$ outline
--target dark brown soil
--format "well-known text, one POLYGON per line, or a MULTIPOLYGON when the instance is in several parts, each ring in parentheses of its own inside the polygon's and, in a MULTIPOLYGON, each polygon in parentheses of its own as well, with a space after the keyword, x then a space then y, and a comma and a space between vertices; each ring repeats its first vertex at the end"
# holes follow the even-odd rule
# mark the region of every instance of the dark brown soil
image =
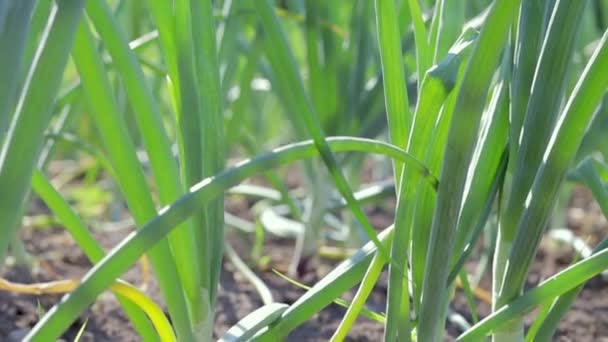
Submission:
MULTIPOLYGON (((28 250, 39 261, 33 271, 17 267, 7 267, 1 276, 13 281, 28 283, 81 277, 91 266, 67 233, 59 228, 43 230, 25 227, 20 233, 28 250)), ((608 284, 597 276, 586 285, 571 311, 562 321, 555 341, 608 341, 608 284)), ((138 337, 124 316, 114 297, 106 292, 62 337, 71 342, 77 332, 86 321, 86 331, 81 341, 139 341, 138 337)), ((222 273, 216 317, 215 336, 221 336, 229 327, 261 305, 261 300, 255 290, 227 260, 222 273)), ((39 319, 39 310, 47 310, 61 297, 57 296, 29 296, 0 292, 0 341, 18 341, 39 319)), ((291 304, 300 297, 303 291, 273 273, 269 267, 285 271, 293 249, 293 240, 267 239, 264 253, 270 257, 270 266, 257 272, 270 288, 276 301, 291 304)), ((592 246, 606 234, 606 220, 601 215, 585 190, 577 189, 569 206, 568 225, 580 236, 585 237, 592 246)), ((289 335, 288 341, 327 341, 333 334, 345 312, 343 308, 332 304, 289 335)), ((566 267, 572 259, 572 251, 567 248, 557 249, 543 245, 529 281, 533 284, 566 267)), ((382 325, 361 317, 353 328, 349 337, 351 341, 380 341, 382 337, 382 325)), ((368 308, 378 311, 384 311, 386 280, 382 278, 368 302, 368 308)), ((310 286, 332 267, 335 263, 325 260, 314 270, 302 275, 298 280, 310 286)), ((244 259, 248 258, 251 241, 239 234, 231 233, 228 240, 244 259)), ((111 248, 124 236, 125 232, 96 233, 98 240, 106 248, 111 248)), ((138 263, 123 278, 138 286, 142 284, 142 269, 138 263)), ((469 319, 470 315, 462 295, 458 292, 452 308, 469 319)), ((374 210, 374 222, 383 225, 391 219, 379 210, 374 210)), ((158 302, 162 304, 157 288, 150 282, 146 292, 158 302)), ((478 300, 478 308, 481 316, 488 314, 490 305, 478 300)), ((449 330, 455 337, 459 332, 458 328, 450 324, 449 330)), ((231 203, 239 212, 248 205, 231 203)), ((484 280, 480 285, 488 289, 488 281, 484 280)), ((344 295, 345 300, 353 297, 351 293, 344 295)))

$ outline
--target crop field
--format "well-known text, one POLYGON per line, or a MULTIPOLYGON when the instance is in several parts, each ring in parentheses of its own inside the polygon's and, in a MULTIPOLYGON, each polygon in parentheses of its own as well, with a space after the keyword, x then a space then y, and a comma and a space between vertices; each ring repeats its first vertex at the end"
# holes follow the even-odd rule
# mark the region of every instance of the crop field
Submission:
POLYGON ((608 0, 0 0, 0 341, 205 341, 484 341, 608 341, 608 0))

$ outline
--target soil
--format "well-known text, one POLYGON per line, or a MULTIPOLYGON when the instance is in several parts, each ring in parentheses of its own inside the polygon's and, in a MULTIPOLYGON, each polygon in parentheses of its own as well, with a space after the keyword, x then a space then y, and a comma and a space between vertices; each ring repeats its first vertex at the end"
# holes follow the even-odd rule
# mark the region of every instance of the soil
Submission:
MULTIPOLYGON (((28 250, 37 260, 33 269, 14 266, 5 267, 3 277, 15 282, 30 283, 80 277, 90 268, 90 264, 68 234, 60 228, 44 229, 25 227, 21 230, 21 236, 28 250)), ((571 310, 561 322, 555 341, 608 341, 608 283, 598 276, 587 283, 571 310)), ((63 336, 63 340, 72 341, 82 325, 86 323, 86 330, 80 341, 139 341, 138 337, 126 319, 112 294, 104 293, 91 308, 80 317, 63 336)), ((214 334, 219 337, 232 325, 247 314, 261 306, 262 302, 255 290, 235 268, 231 263, 225 260, 221 279, 214 334)), ((46 295, 40 296, 18 295, 0 291, 0 341, 20 341, 25 334, 39 319, 39 312, 50 309, 61 297, 46 295)), ((270 265, 256 271, 270 288, 276 301, 291 304, 305 292, 271 272, 270 267, 285 272, 293 250, 293 241, 268 237, 264 252, 270 259, 270 265)), ((577 187, 568 206, 567 223, 569 228, 592 245, 605 236, 607 224, 587 190, 577 187)), ((288 335, 287 341, 326 341, 332 336, 345 312, 343 308, 333 304, 288 335)), ((529 279, 530 286, 566 267, 573 260, 573 252, 571 248, 544 242, 529 279)), ((361 317, 354 326, 349 336, 350 341, 382 341, 382 325, 361 317)), ((311 286, 335 265, 334 261, 322 260, 321 264, 302 275, 296 280, 311 286)), ((368 308, 379 312, 383 311, 386 298, 386 280, 384 275, 368 301, 368 308)), ((249 254, 250 238, 240 234, 233 233, 226 235, 229 242, 245 260, 249 254)), ((107 250, 116 245, 127 231, 113 232, 95 232, 97 239, 107 250)), ((124 275, 124 279, 139 287, 143 282, 141 265, 139 263, 124 275)), ((390 213, 374 207, 370 212, 377 226, 382 226, 391 221, 390 213)), ((452 309, 467 318, 471 317, 463 296, 458 290, 452 309)), ((227 206, 242 217, 249 204, 236 201, 227 206)), ((146 285, 148 294, 162 305, 158 290, 152 281, 146 285)), ((478 311, 482 317, 488 314, 490 306, 478 299, 478 311)), ((451 336, 456 336, 461 332, 456 325, 448 323, 448 330, 451 336)), ((489 281, 483 278, 479 287, 489 289, 489 281)), ((346 293, 344 299, 352 299, 352 293, 346 293)), ((527 320, 529 324, 535 316, 531 315, 527 320)), ((475 267, 474 261, 466 267, 475 267)))

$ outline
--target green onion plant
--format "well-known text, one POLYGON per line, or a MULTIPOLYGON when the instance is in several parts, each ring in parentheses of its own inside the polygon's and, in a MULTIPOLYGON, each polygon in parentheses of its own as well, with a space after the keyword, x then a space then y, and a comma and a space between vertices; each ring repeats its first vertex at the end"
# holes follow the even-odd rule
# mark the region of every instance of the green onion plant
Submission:
POLYGON ((575 183, 588 187, 606 216, 608 212, 607 140, 608 40, 606 0, 473 0, 356 0, 352 1, 120 0, 0 1, 0 266, 20 249, 16 233, 31 196, 40 197, 93 264, 78 286, 42 317, 26 336, 27 341, 55 341, 104 290, 113 290, 135 329, 144 341, 269 341, 286 339, 290 332, 335 301, 348 307, 331 341, 345 340, 360 314, 384 324, 384 341, 443 341, 457 282, 467 296, 470 313, 457 340, 532 341, 550 339, 586 281, 606 270, 608 263, 606 240, 559 273, 524 291, 524 285, 557 203, 575 183), (111 180, 138 228, 106 255, 80 215, 48 177, 47 167, 58 155, 71 157, 83 152, 91 155, 111 180), (256 240, 257 255, 266 233, 290 238, 297 248, 290 275, 296 277, 318 260, 321 247, 327 245, 356 248, 356 252, 321 278, 293 304, 278 303, 245 257, 225 240, 225 225, 238 228, 256 240), (257 288, 265 304, 235 324, 224 336, 212 336, 224 253, 257 288), (170 319, 171 327, 152 301, 119 279, 139 258, 148 255, 170 319), (373 228, 363 206, 395 195, 394 223, 380 231, 373 228), (235 194, 260 200, 255 224, 224 213, 224 200, 235 194), (364 304, 385 269, 389 273, 385 313, 370 312, 364 304), (480 274, 491 277, 491 314, 480 318, 473 297, 480 274), (288 166, 295 163, 302 175, 300 189, 289 189, 285 181, 288 166), (371 159, 376 177, 366 184, 360 170, 371 159), (473 258, 481 260, 478 274, 470 274, 463 266, 473 258), (267 186, 242 183, 253 176, 264 176, 267 186), (358 285, 352 302, 343 302, 341 295, 358 285), (524 317, 538 308, 530 329, 524 326, 524 317), (241 161, 227 162, 232 155, 241 161))

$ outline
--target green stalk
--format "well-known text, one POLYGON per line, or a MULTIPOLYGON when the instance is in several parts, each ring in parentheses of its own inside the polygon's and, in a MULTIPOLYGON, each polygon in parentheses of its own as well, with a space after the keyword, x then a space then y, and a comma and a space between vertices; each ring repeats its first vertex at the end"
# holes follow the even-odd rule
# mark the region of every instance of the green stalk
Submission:
MULTIPOLYGON (((572 2, 559 0, 555 7, 548 32, 542 49, 534 77, 533 86, 523 122, 522 132, 535 132, 535 134, 522 134, 519 149, 515 156, 513 170, 513 188, 509 197, 501 225, 501 233, 507 242, 512 240, 516 232, 514 228, 523 210, 525 199, 534 179, 535 173, 529 171, 537 170, 542 161, 543 147, 547 143, 552 132, 549 128, 554 127, 564 90, 566 75, 565 70, 572 55, 574 43, 585 1, 572 2)), ((519 136, 513 133, 511 138, 519 140, 519 136)), ((524 82, 515 77, 514 81, 524 82)), ((514 113, 514 117, 522 115, 514 113)))
MULTIPOLYGON (((408 143, 407 139, 412 120, 412 115, 409 107, 409 103, 405 81, 405 76, 402 59, 401 42, 398 25, 396 8, 394 0, 376 0, 375 2, 378 36, 380 51, 387 118, 391 143, 404 148, 407 148, 408 143)), ((403 170, 403 166, 398 164, 394 164, 395 183, 398 188, 403 170)))
MULTIPOLYGON (((54 2, 48 1, 37 1, 33 10, 32 17, 30 21, 29 36, 25 49, 22 63, 25 67, 31 65, 37 51, 40 43, 45 31, 48 19, 54 5, 54 2)), ((25 71, 21 76, 26 76, 25 71)))
POLYGON ((535 175, 527 205, 521 216, 517 225, 516 235, 508 258, 509 262, 505 270, 504 283, 498 299, 498 305, 502 306, 507 304, 520 293, 530 266, 532 262, 558 191, 570 164, 574 159, 588 125, 592 118, 596 108, 608 87, 608 80, 604 76, 608 71, 608 32, 606 32, 592 57, 586 67, 560 116, 548 145, 543 155, 543 161, 539 170, 535 175))
MULTIPOLYGON (((451 49, 449 55, 438 64, 429 70, 422 81, 419 100, 414 115, 414 120, 409 139, 408 151, 420 159, 431 163, 433 169, 438 171, 447 137, 449 124, 453 111, 454 98, 459 86, 466 64, 478 35, 471 29, 467 29, 461 36, 451 49)), ((429 237, 428 233, 435 203, 435 193, 430 192, 419 181, 416 174, 409 174, 405 185, 409 188, 403 200, 408 206, 404 215, 410 217, 410 228, 412 232, 411 266, 412 270, 413 294, 413 304, 415 312, 419 309, 429 237)))
POLYGON ((180 85, 178 69, 178 60, 177 58, 178 52, 176 44, 176 24, 174 18, 174 9, 171 3, 167 1, 153 0, 148 0, 147 2, 158 33, 161 51, 163 54, 164 60, 168 73, 168 82, 174 92, 171 94, 174 99, 179 99, 181 94, 180 89, 180 85))
POLYGON ((329 123, 328 120, 330 114, 328 110, 328 96, 330 96, 329 89, 328 75, 323 63, 326 57, 327 51, 323 50, 322 29, 320 25, 322 8, 325 4, 325 1, 313 0, 305 1, 306 11, 306 18, 305 22, 306 30, 306 54, 309 72, 308 81, 308 86, 310 97, 316 112, 318 113, 321 124, 324 128, 329 123))
POLYGON ((246 9, 245 2, 232 0, 227 0, 222 4, 221 13, 221 17, 217 23, 216 34, 218 42, 218 55, 219 71, 221 79, 222 89, 222 93, 225 97, 229 92, 234 80, 237 75, 241 55, 238 53, 237 40, 244 24, 240 17, 240 12, 246 9))
MULTIPOLYGON (((166 51, 165 55, 172 54, 176 55, 177 78, 172 79, 172 84, 176 86, 174 93, 176 105, 177 124, 179 129, 178 140, 181 172, 183 181, 186 188, 192 186, 203 177, 203 161, 205 157, 201 139, 203 111, 202 107, 197 74, 195 50, 193 45, 194 39, 192 24, 192 11, 190 1, 186 0, 182 0, 174 2, 175 17, 173 21, 175 29, 168 32, 175 32, 175 44, 173 51, 166 51)), ((196 311, 191 311, 192 321, 198 331, 202 331, 201 323, 208 324, 213 316, 210 299, 211 293, 210 289, 212 285, 211 280, 213 271, 210 267, 212 252, 209 247, 212 238, 209 234, 209 226, 204 207, 193 218, 197 257, 199 265, 201 300, 196 311)))
MULTIPOLYGON (((480 204, 481 199, 472 200, 467 202, 463 208, 462 217, 466 218, 460 221, 469 223, 476 222, 474 228, 470 230, 469 226, 464 223, 459 224, 459 234, 455 243, 455 249, 457 258, 448 277, 448 283, 451 284, 456 278, 477 244, 488 222, 487 222, 496 201, 500 202, 500 195, 499 191, 503 186, 508 160, 508 153, 506 147, 501 156, 500 162, 491 178, 492 183, 485 199, 485 203, 480 204), (483 205, 483 208, 477 219, 469 218, 471 210, 467 209, 469 203, 473 203, 477 205, 483 205)), ((478 172, 484 170, 484 168, 477 168, 478 172)), ((478 215, 474 212, 473 215, 478 215)))
MULTIPOLYGON (((522 214, 527 211, 528 194, 537 171, 542 164, 544 149, 551 136, 565 87, 566 75, 565 71, 571 56, 578 27, 580 23, 580 17, 585 6, 586 1, 558 1, 554 9, 535 73, 530 100, 526 109, 519 148, 515 157, 511 192, 508 196, 506 207, 501 217, 500 229, 493 268, 494 300, 494 307, 499 307, 505 304, 508 299, 512 297, 514 292, 520 291, 523 284, 506 276, 508 265, 512 265, 513 261, 509 259, 514 247, 518 249, 522 247, 515 244, 514 240, 522 214)), ((513 322, 511 326, 494 335, 495 341, 510 341, 523 339, 522 323, 513 322)), ((522 274, 527 272, 527 268, 521 268, 521 264, 517 264, 522 274)), ((542 197, 536 202, 549 202, 547 197, 542 197)), ((543 228, 535 226, 535 230, 543 228)), ((535 251, 535 247, 527 253, 535 251)))
POLYGON ((583 178, 583 182, 592 192, 593 196, 605 217, 608 217, 608 187, 605 186, 608 182, 608 166, 589 156, 586 160, 584 160, 578 168, 583 178))
MULTIPOLYGON (((388 341, 395 340, 407 342, 411 340, 412 331, 410 307, 410 299, 408 270, 408 258, 410 241, 411 229, 409 224, 413 217, 404 211, 410 208, 409 203, 403 202, 409 197, 407 192, 414 187, 405 184, 406 171, 404 171, 401 176, 395 216, 394 229, 394 235, 391 247, 391 256, 405 272, 403 274, 398 270, 394 269, 392 263, 389 267, 389 277, 387 307, 387 318, 384 339, 388 341)), ((417 175, 411 178, 419 179, 417 175)), ((370 265, 370 272, 374 264, 370 265)))
MULTIPOLYGON (((433 52, 431 47, 429 46, 427 30, 418 0, 407 0, 407 2, 413 26, 416 51, 416 62, 418 75, 423 75, 430 68, 433 63, 433 52)), ((421 77, 418 78, 418 89, 420 89, 421 81, 421 77)), ((394 2, 394 0, 382 0, 385 2, 389 1, 394 2)), ((396 47, 400 47, 399 43, 396 47)), ((401 5, 405 7, 405 4, 401 5)))
POLYGON ((349 65, 350 73, 346 79, 347 84, 343 86, 347 95, 347 99, 344 105, 344 119, 350 122, 346 122, 342 121, 343 126, 347 127, 360 126, 355 118, 359 110, 364 110, 360 113, 368 113, 367 109, 362 107, 365 90, 366 72, 372 55, 373 47, 372 35, 370 28, 369 19, 373 10, 373 5, 372 1, 364 0, 357 0, 353 6, 353 13, 351 17, 349 41, 349 52, 355 67, 349 65))
MULTIPOLYGON (((503 59, 500 68, 500 77, 492 92, 480 126, 479 139, 475 153, 475 157, 472 161, 472 170, 469 179, 469 186, 460 215, 457 234, 454 247, 457 254, 464 250, 475 231, 474 227, 478 225, 482 216, 487 216, 485 208, 489 205, 491 207, 498 189, 503 187, 503 165, 507 164, 508 156, 506 151, 509 131, 508 115, 509 111, 509 99, 508 88, 511 72, 511 57, 510 50, 508 47, 503 55, 503 59)), ((460 257, 455 253, 454 257, 460 257)))
POLYGON ((464 291, 469 311, 472 317, 473 324, 476 324, 479 320, 477 310, 477 306, 475 302, 475 298, 470 283, 469 279, 468 274, 465 269, 461 269, 459 273, 459 278, 461 282, 463 291, 464 291))
POLYGON ((7 126, 12 114, 17 92, 21 79, 21 70, 25 47, 27 41, 31 17, 35 1, 31 0, 25 0, 23 1, 12 1, 0 3, 0 51, 4 51, 0 55, 0 91, 0 147, 2 144, 7 126))
MULTIPOLYGON (((145 180, 145 176, 136 156, 136 152, 124 122, 119 113, 109 85, 101 58, 97 52, 94 39, 85 22, 82 22, 77 33, 72 56, 80 75, 86 101, 92 113, 111 162, 116 173, 118 184, 122 191, 133 216, 138 226, 156 214, 156 209, 145 180)), ((150 251, 150 257, 162 292, 174 322, 178 337, 187 340, 192 339, 192 334, 184 292, 168 242, 164 240, 150 251)))
MULTIPOLYGON (((247 62, 240 74, 239 87, 239 96, 234 102, 228 110, 232 113, 226 121, 225 136, 227 147, 227 151, 236 144, 243 130, 249 126, 250 118, 247 114, 251 114, 253 110, 249 109, 252 96, 251 84, 254 78, 263 51, 262 44, 262 33, 256 30, 256 34, 246 55, 247 62)), ((247 147, 251 148, 251 144, 243 144, 247 147)), ((248 152, 251 153, 250 149, 248 152)))
POLYGON ((545 6, 542 1, 524 1, 521 5, 519 12, 513 55, 513 74, 510 89, 511 96, 510 117, 510 149, 509 154, 513 162, 518 154, 520 137, 525 115, 527 105, 529 101, 531 88, 540 48, 543 29, 543 17, 545 6))
MULTIPOLYGON (((198 75, 198 94, 200 101, 200 136, 203 155, 201 172, 203 177, 209 177, 223 170, 225 157, 224 146, 223 100, 216 46, 215 23, 212 4, 212 0, 191 0, 190 5, 192 17, 192 28, 196 75, 198 75)), ((208 204, 204 209, 206 225, 202 227, 207 231, 208 239, 198 241, 206 241, 210 259, 207 261, 209 269, 209 299, 212 309, 215 305, 223 254, 224 238, 224 199, 222 195, 208 204)), ((210 333, 213 322, 213 315, 208 318, 207 326, 202 328, 205 333, 210 333)), ((198 248, 205 248, 203 245, 198 248)))
POLYGON ((435 12, 433 17, 432 28, 429 39, 433 57, 433 63, 437 63, 446 56, 451 46, 456 42, 458 37, 465 22, 465 17, 466 3, 461 1, 447 0, 438 0, 435 4, 435 12))
POLYGON ((423 283, 421 307, 418 328, 419 339, 423 341, 434 341, 441 340, 444 333, 444 320, 439 318, 447 305, 448 295, 445 291, 450 264, 445 261, 451 259, 452 249, 462 203, 469 165, 472 158, 481 117, 485 103, 485 98, 503 47, 507 39, 509 30, 519 1, 505 0, 497 0, 493 4, 484 24, 464 75, 456 103, 453 111, 464 117, 460 120, 452 120, 441 170, 441 177, 428 248, 432 253, 427 253, 425 274, 423 283))
MULTIPOLYGON (((150 160, 151 167, 156 183, 161 204, 167 204, 179 197, 182 192, 182 185, 180 181, 178 168, 171 151, 171 143, 163 126, 161 114, 153 96, 147 85, 147 81, 135 55, 132 51, 109 7, 104 1, 92 0, 87 3, 86 10, 102 40, 112 57, 113 65, 119 73, 123 82, 150 160)), ((172 251, 177 264, 181 265, 178 271, 186 292, 189 305, 192 311, 200 311, 200 275, 198 271, 198 261, 195 257, 196 253, 193 227, 191 222, 187 222, 169 236, 172 251)))
MULTIPOLYGON (((395 145, 408 148, 407 135, 412 124, 412 116, 409 106, 402 58, 400 34, 395 3, 393 0, 375 0, 375 7, 385 99, 390 140, 395 145)), ((413 187, 404 185, 405 181, 405 171, 403 165, 394 161, 393 166, 395 183, 397 191, 397 208, 395 221, 394 236, 391 247, 391 257, 397 267, 389 265, 389 280, 387 304, 387 319, 385 333, 385 340, 398 340, 409 341, 411 337, 411 331, 407 269, 408 249, 411 231, 407 220, 412 218, 404 211, 410 203, 405 201, 406 196, 405 191, 413 187)))
MULTIPOLYGON (((372 259, 359 288, 338 328, 333 335, 330 341, 344 341, 358 316, 364 306, 366 301, 373 289, 387 261, 377 252, 372 259)), ((402 339, 405 341, 409 339, 402 339)))
POLYGON ((40 152, 44 142, 44 131, 50 121, 56 93, 60 86, 62 77, 78 22, 81 16, 84 1, 74 0, 60 1, 53 9, 50 16, 36 56, 22 90, 15 114, 0 153, 0 184, 3 194, 0 199, 0 226, 2 230, 0 241, 0 265, 3 265, 8 245, 16 232, 25 199, 29 190, 30 180, 40 152))

